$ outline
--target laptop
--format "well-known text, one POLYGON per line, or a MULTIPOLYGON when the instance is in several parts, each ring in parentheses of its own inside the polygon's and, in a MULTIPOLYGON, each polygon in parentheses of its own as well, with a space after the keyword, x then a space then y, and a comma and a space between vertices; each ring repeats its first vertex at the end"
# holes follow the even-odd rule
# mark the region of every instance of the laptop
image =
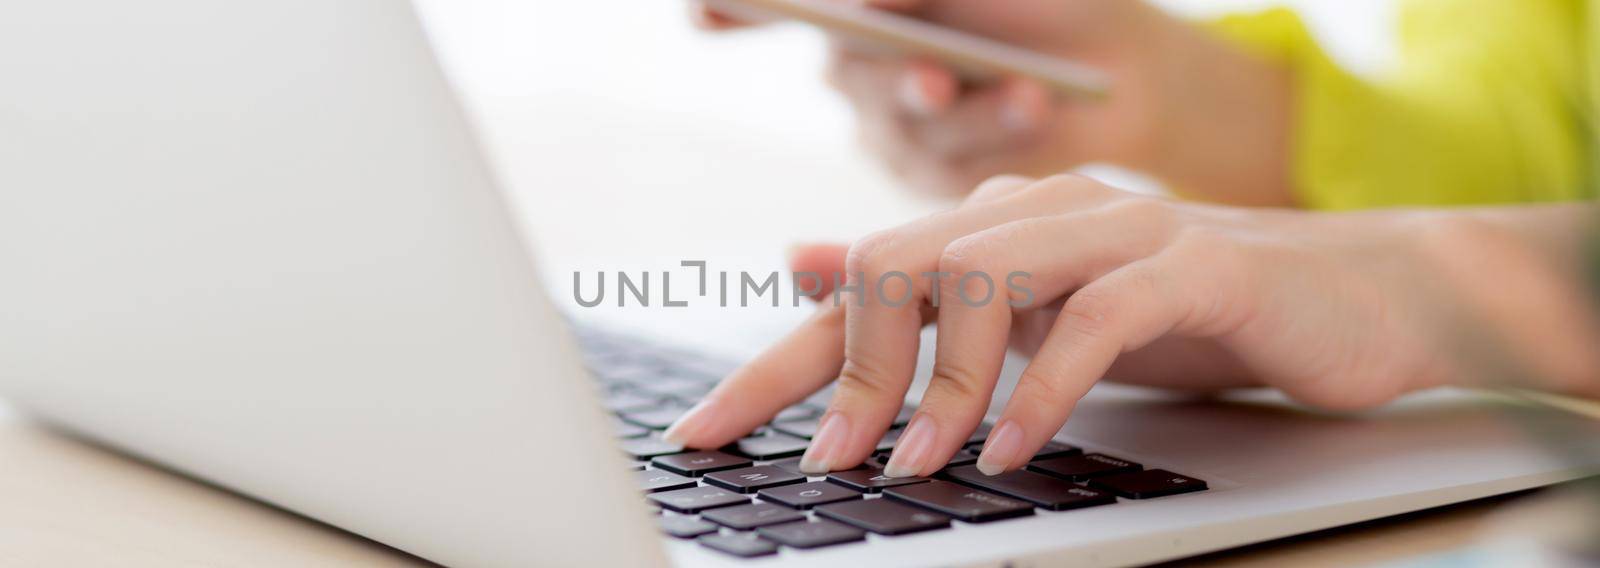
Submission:
MULTIPOLYGON (((12 6, 0 28, 0 361, 0 396, 38 419, 189 475, 440 563, 459 566, 725 566, 1128 565, 1161 561, 1579 478, 1596 464, 1549 451, 1494 401, 1452 390, 1422 393, 1366 415, 1338 416, 1307 412, 1264 392, 1205 402, 1110 385, 1095 388, 1051 446, 1022 473, 988 479, 957 463, 932 479, 890 482, 865 469, 807 478, 792 471, 825 392, 726 449, 691 453, 659 443, 658 431, 737 362, 571 324, 547 297, 522 235, 409 3, 390 0, 281 0, 266 2, 56 0, 12 6)), ((1594 425, 1573 417, 1558 428, 1580 446, 1600 444, 1594 425)))

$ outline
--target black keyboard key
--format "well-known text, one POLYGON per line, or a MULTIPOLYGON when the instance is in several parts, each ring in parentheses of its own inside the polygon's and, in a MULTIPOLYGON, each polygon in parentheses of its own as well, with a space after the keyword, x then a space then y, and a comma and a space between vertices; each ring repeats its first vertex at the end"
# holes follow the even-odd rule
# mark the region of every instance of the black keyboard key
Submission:
POLYGON ((705 474, 704 479, 709 484, 742 493, 754 493, 763 489, 807 482, 805 476, 771 466, 754 466, 705 474))
POLYGON ((987 476, 971 465, 944 470, 941 475, 956 482, 1021 499, 1048 510, 1060 511, 1116 503, 1116 498, 1109 493, 1083 487, 1071 482, 1041 474, 1025 471, 1013 471, 994 476, 987 476))
POLYGON ((803 404, 787 408, 779 412, 770 422, 776 422, 813 419, 819 416, 821 412, 819 409, 803 404))
POLYGON ((635 381, 638 390, 645 393, 682 399, 698 399, 714 387, 714 383, 709 381, 681 376, 660 376, 651 380, 645 380, 635 381))
POLYGON ((695 386, 684 386, 671 389, 663 389, 651 392, 662 392, 670 396, 670 398, 683 404, 692 405, 702 399, 711 391, 714 386, 713 384, 707 384, 695 386))
POLYGON ((978 446, 985 442, 992 429, 990 424, 985 423, 979 425, 969 437, 966 443, 967 446, 978 446))
POLYGON ((765 434, 744 438, 736 442, 731 449, 742 455, 758 460, 770 460, 802 455, 809 444, 809 440, 776 432, 770 432, 765 434))
POLYGON ((697 477, 706 473, 746 467, 753 464, 751 460, 715 451, 696 451, 692 452, 656 457, 652 462, 654 467, 692 477, 697 477))
POLYGON ((865 532, 859 529, 831 521, 823 520, 810 521, 812 522, 793 523, 757 528, 757 535, 782 545, 800 549, 809 549, 865 540, 865 532))
POLYGON ((888 451, 893 449, 893 448, 904 431, 900 429, 891 429, 884 434, 877 443, 876 447, 876 451, 888 451))
POLYGON ((863 498, 862 493, 829 482, 809 482, 805 483, 765 489, 758 492, 757 497, 763 500, 779 503, 797 509, 807 509, 826 504, 863 498))
POLYGON ((977 449, 965 449, 955 453, 945 467, 957 467, 975 464, 978 458, 979 453, 977 449))
POLYGON ((688 406, 676 404, 670 404, 660 407, 646 410, 621 413, 622 418, 627 421, 652 430, 663 430, 669 427, 688 410, 688 406))
POLYGON ((651 431, 640 426, 623 421, 613 416, 613 429, 616 437, 620 439, 627 439, 643 437, 649 435, 651 431))
POLYGON ((825 505, 816 509, 819 516, 882 535, 899 535, 950 527, 950 519, 945 515, 884 499, 874 499, 825 505))
POLYGON ((812 418, 813 419, 793 420, 774 422, 771 426, 772 429, 783 433, 807 439, 814 437, 819 427, 818 419, 812 418))
POLYGON ((1142 471, 1099 477, 1089 480, 1089 487, 1105 490, 1130 499, 1145 499, 1205 490, 1207 486, 1205 481, 1160 469, 1142 471))
POLYGON ((891 426, 898 428, 907 426, 915 414, 917 408, 911 407, 903 407, 894 419, 891 426))
POLYGON ((779 548, 777 544, 760 538, 753 534, 741 534, 723 535, 719 534, 703 536, 697 539, 700 544, 721 552, 741 557, 748 558, 764 556, 776 554, 779 548))
POLYGON ((660 405, 660 396, 648 395, 630 391, 620 391, 606 395, 603 404, 606 409, 612 412, 625 412, 647 410, 660 405))
POLYGON ((596 367, 595 371, 605 383, 615 385, 624 385, 631 388, 636 385, 652 381, 659 376, 660 371, 658 367, 653 364, 635 361, 627 358, 620 358, 614 361, 607 361, 596 367))
POLYGON ((707 486, 701 486, 692 488, 648 494, 647 498, 667 509, 681 513, 694 514, 704 510, 751 503, 749 497, 720 488, 707 486))
POLYGON ((696 519, 690 516, 675 515, 671 516, 663 516, 657 519, 658 528, 663 533, 678 538, 688 539, 717 532, 718 528, 714 524, 696 519))
MULTIPOLYGON (((1056 442, 1049 442, 1029 461, 1033 461, 1081 454, 1082 450, 1076 447, 1056 442)), ((950 465, 967 465, 975 463, 981 452, 981 447, 973 446, 958 452, 952 460, 950 465)))
MULTIPOLYGON (((946 467, 952 467, 972 464, 976 462, 978 453, 976 449, 963 449, 956 452, 946 464, 946 467)), ((880 451, 867 461, 866 465, 873 467, 886 467, 892 456, 892 451, 880 451)))
POLYGON ((636 479, 642 492, 650 493, 688 488, 697 486, 695 480, 672 473, 660 470, 636 471, 636 479))
POLYGON ((1082 450, 1077 447, 1059 442, 1051 441, 1041 448, 1030 461, 1035 461, 1059 457, 1077 455, 1082 454, 1082 450))
POLYGON ((934 510, 966 522, 981 523, 1030 515, 1034 514, 1033 506, 1028 502, 975 489, 967 486, 945 481, 933 481, 928 483, 884 489, 884 494, 887 498, 934 510))
POLYGON ((654 436, 623 440, 619 444, 624 452, 636 460, 650 460, 656 457, 680 453, 684 449, 677 445, 668 443, 654 436))
POLYGON ((804 475, 799 466, 801 459, 800 457, 795 457, 773 461, 768 465, 794 473, 804 475))
POLYGON ((1029 470, 1070 480, 1082 482, 1092 477, 1137 471, 1143 467, 1139 464, 1100 454, 1089 454, 1078 456, 1069 456, 1033 462, 1028 466, 1029 470))
POLYGON ((706 511, 701 515, 702 519, 740 531, 750 530, 758 527, 805 520, 804 513, 792 509, 769 503, 755 503, 706 511))
POLYGON ((883 469, 872 467, 862 467, 852 470, 834 472, 828 475, 827 480, 855 490, 870 493, 877 493, 886 488, 928 482, 928 478, 913 477, 897 478, 891 478, 883 474, 883 469))
POLYGON ((682 376, 686 376, 711 383, 715 383, 730 374, 737 369, 738 365, 730 362, 709 360, 702 355, 695 355, 688 358, 676 361, 674 373, 682 376))
POLYGON ((831 383, 830 386, 815 392, 806 398, 804 403, 808 405, 820 408, 827 408, 831 403, 835 390, 831 383))

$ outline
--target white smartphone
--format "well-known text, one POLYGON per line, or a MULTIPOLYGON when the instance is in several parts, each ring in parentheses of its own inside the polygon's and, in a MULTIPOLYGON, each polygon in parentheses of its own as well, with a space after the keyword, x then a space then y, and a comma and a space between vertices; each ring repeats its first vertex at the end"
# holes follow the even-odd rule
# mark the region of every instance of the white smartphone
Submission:
POLYGON ((789 19, 809 23, 830 32, 897 52, 931 57, 949 65, 964 78, 979 80, 1010 75, 1032 78, 1064 96, 1099 98, 1109 93, 1109 81, 1102 72, 1088 66, 890 12, 827 0, 704 0, 709 7, 734 17, 756 20, 789 19))

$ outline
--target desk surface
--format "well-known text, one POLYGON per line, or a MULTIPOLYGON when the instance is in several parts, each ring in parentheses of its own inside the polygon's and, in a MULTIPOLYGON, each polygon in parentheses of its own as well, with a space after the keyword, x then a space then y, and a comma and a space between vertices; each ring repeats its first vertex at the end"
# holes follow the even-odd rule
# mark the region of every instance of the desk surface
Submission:
MULTIPOLYGON (((428 565, 424 561, 342 531, 165 471, 33 424, 0 406, 0 504, 0 565, 239 566, 363 566, 428 565)), ((1210 566, 1347 566, 1391 561, 1457 548, 1474 540, 1487 514, 1526 497, 1508 497, 1471 503, 1204 557, 1199 564, 1210 566)))

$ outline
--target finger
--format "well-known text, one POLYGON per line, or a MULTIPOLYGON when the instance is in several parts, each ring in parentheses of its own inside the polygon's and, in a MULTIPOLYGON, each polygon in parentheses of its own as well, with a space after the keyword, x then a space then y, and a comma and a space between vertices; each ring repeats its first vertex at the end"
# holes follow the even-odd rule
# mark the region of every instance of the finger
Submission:
POLYGON ((845 260, 848 249, 848 245, 830 244, 807 244, 794 246, 789 255, 789 264, 792 271, 799 277, 795 284, 801 290, 807 292, 816 291, 805 295, 814 300, 820 300, 832 294, 835 282, 842 281, 845 268, 845 260))
POLYGON ((1196 278, 1185 278, 1183 286, 1174 285, 1175 273, 1185 271, 1166 254, 1131 263, 1082 288, 1070 297, 1040 351, 1028 365, 979 457, 978 468, 988 476, 1022 466, 1060 429, 1076 404, 1103 375, 1121 353, 1138 348, 1170 332, 1193 325, 1185 320, 1201 311, 1192 309, 1196 295, 1215 299, 1212 287, 1196 278))
MULTIPOLYGON (((958 243, 971 242, 964 238, 946 247, 939 262, 938 329, 934 373, 919 409, 898 441, 884 472, 891 477, 926 476, 941 468, 960 447, 983 417, 1003 363, 1012 311, 1004 296, 997 294, 995 279, 970 255, 981 255, 985 252, 958 243)), ((1011 246, 1027 247, 1031 243, 1015 243, 1011 246)))
POLYGON ((963 96, 936 115, 919 115, 907 126, 913 138, 929 151, 952 161, 1006 152, 1034 138, 1049 121, 1052 110, 1047 95, 1040 94, 1041 87, 1028 80, 1015 79, 993 86, 985 87, 963 96))
POLYGON ((975 204, 873 235, 853 245, 847 257, 846 277, 850 288, 835 290, 834 302, 845 307, 845 359, 833 401, 799 467, 805 472, 817 473, 856 466, 874 450, 879 439, 901 407, 916 363, 923 304, 931 287, 925 274, 936 271, 940 253, 949 242, 966 234, 1013 219, 1038 213, 1036 205, 1011 201, 975 204))
POLYGON ((700 29, 711 31, 717 31, 728 30, 743 27, 749 24, 708 6, 705 2, 698 0, 689 0, 688 5, 690 20, 700 29))
POLYGON ((797 329, 722 381, 699 403, 663 434, 663 440, 688 447, 701 448, 719 448, 753 431, 783 409, 799 402, 832 381, 838 374, 843 358, 844 330, 844 308, 830 306, 821 309, 797 329))
POLYGON ((1000 122, 1008 129, 1019 132, 1028 132, 1035 131, 1048 125, 1054 113, 1053 99, 1048 89, 1037 81, 1021 77, 1014 77, 1005 80, 1002 86, 1005 100, 1000 112, 1000 122))
POLYGON ((959 91, 959 83, 953 72, 941 65, 932 61, 919 59, 906 62, 900 73, 898 91, 900 110, 913 116, 935 116, 944 113, 956 102, 959 91))
POLYGON ((968 203, 978 203, 998 200, 1011 196, 1037 182, 1032 178, 1023 176, 1003 174, 991 177, 982 182, 971 192, 966 201, 968 203))
POLYGON ((826 74, 828 84, 849 98, 854 105, 871 109, 888 109, 895 107, 896 81, 904 71, 904 63, 900 60, 871 54, 846 46, 842 41, 830 41, 830 56, 826 74))
POLYGON ((1126 207, 1104 207, 1084 212, 1016 221, 960 238, 946 247, 939 264, 941 276, 936 359, 932 377, 920 407, 886 467, 888 476, 929 475, 943 467, 964 444, 985 414, 1002 366, 1009 334, 1016 312, 1029 312, 1129 262, 1158 252, 1167 241, 1160 220, 1145 221, 1137 231, 1126 228, 1135 222, 1126 207))

